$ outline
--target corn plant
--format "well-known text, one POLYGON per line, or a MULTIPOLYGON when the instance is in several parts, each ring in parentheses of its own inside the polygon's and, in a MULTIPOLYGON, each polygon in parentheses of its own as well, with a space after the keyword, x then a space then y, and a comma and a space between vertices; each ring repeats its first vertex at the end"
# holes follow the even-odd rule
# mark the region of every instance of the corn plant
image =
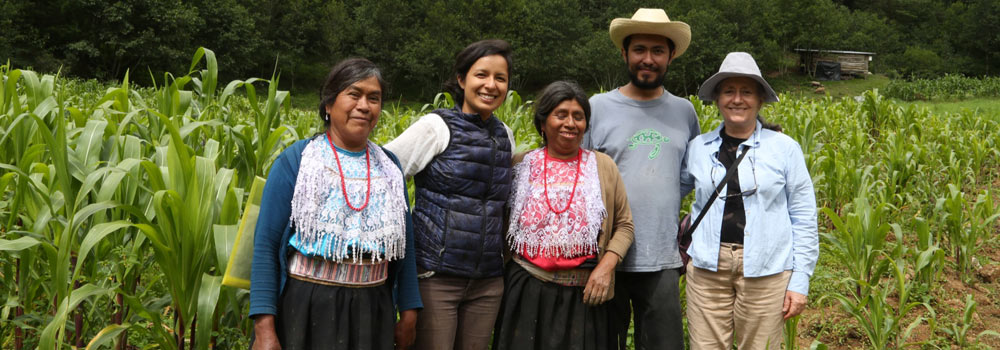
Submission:
POLYGON ((950 74, 934 79, 918 79, 911 81, 892 81, 884 90, 885 95, 907 101, 924 100, 959 99, 977 97, 995 97, 1000 96, 1000 78, 994 77, 973 78, 950 74))
POLYGON ((535 129, 533 122, 533 114, 532 101, 523 101, 519 94, 513 90, 509 90, 503 104, 495 111, 495 115, 502 121, 510 127, 517 142, 517 148, 514 152, 523 152, 537 147, 541 145, 541 137, 535 129))
MULTIPOLYGON (((973 325, 973 317, 976 312, 977 302, 973 299, 972 295, 966 295, 962 316, 960 320, 952 324, 948 327, 941 330, 953 339, 954 343, 961 349, 969 348, 968 333, 973 325)), ((986 330, 976 335, 976 343, 983 335, 988 335, 996 337, 1000 337, 1000 333, 993 330, 986 330)))
POLYGON ((891 227, 886 221, 889 208, 885 203, 870 203, 863 193, 850 206, 850 211, 842 217, 828 207, 820 209, 833 223, 835 229, 831 232, 825 232, 821 235, 831 247, 831 254, 846 267, 849 277, 847 281, 854 298, 858 300, 870 295, 870 290, 876 286, 881 278, 889 268, 889 262, 880 257, 888 251, 886 244, 886 238, 891 227))
POLYGON ((1000 215, 992 200, 992 191, 986 190, 979 194, 976 201, 970 204, 966 199, 964 194, 956 184, 948 184, 948 194, 938 199, 935 210, 938 214, 938 220, 943 228, 949 249, 956 261, 957 269, 963 281, 970 284, 974 278, 973 269, 973 262, 982 241, 992 237, 990 224, 997 219, 1000 215))
POLYGON ((93 196, 98 183, 112 168, 99 168, 101 150, 106 123, 102 121, 89 121, 81 128, 74 128, 63 116, 63 105, 53 92, 54 76, 44 76, 40 79, 32 72, 22 71, 27 95, 40 100, 34 109, 19 115, 34 123, 34 128, 24 124, 7 130, 7 135, 15 134, 14 139, 25 139, 39 137, 44 141, 27 148, 28 152, 14 164, 0 164, 0 168, 10 172, 4 176, 12 180, 11 173, 20 178, 23 191, 16 195, 14 210, 28 215, 17 216, 17 223, 10 225, 21 229, 11 230, 4 236, 22 244, 6 250, 18 252, 17 300, 21 300, 17 313, 31 315, 52 315, 38 319, 38 347, 52 349, 69 337, 64 330, 68 319, 73 318, 72 344, 82 346, 84 329, 79 304, 87 302, 96 302, 94 298, 110 295, 110 288, 84 282, 79 273, 85 265, 90 249, 109 234, 127 226, 126 222, 107 222, 103 213, 120 205, 112 201, 94 201, 93 196), (41 279, 23 274, 37 268, 48 270, 48 276, 41 279), (35 302, 42 295, 51 297, 52 304, 35 302), (52 166, 35 166, 46 159, 52 166), (48 153, 38 147, 48 145, 48 153))
POLYGON ((906 201, 905 194, 911 193, 910 188, 916 180, 919 174, 923 172, 924 152, 915 136, 908 137, 895 132, 889 131, 885 135, 879 158, 884 160, 884 173, 887 177, 881 192, 883 199, 897 206, 901 205, 906 201))
MULTIPOLYGON (((922 306, 933 315, 933 309, 926 303, 910 301, 912 285, 906 276, 906 260, 893 258, 887 254, 882 254, 890 268, 891 280, 888 285, 874 284, 869 286, 868 292, 859 298, 855 296, 846 296, 836 292, 831 296, 838 301, 842 309, 853 317, 858 323, 869 341, 872 348, 878 349, 903 348, 910 345, 907 341, 916 327, 923 322, 927 321, 929 325, 933 326, 935 322, 927 320, 924 316, 919 316, 904 327, 903 321, 914 307, 922 306), (891 302, 891 295, 897 295, 896 303, 891 302)), ((868 281, 856 281, 860 284, 868 284, 868 281)))
POLYGON ((415 111, 404 108, 397 104, 384 107, 378 122, 370 137, 376 144, 384 144, 389 142, 404 131, 426 113, 430 113, 430 110, 424 111, 415 111))
MULTIPOLYGON (((238 88, 244 88, 252 115, 252 129, 248 126, 238 126, 225 131, 240 152, 235 154, 243 156, 238 161, 244 170, 238 182, 241 187, 248 187, 254 176, 266 176, 269 170, 270 165, 283 143, 286 133, 291 133, 293 140, 298 138, 294 130, 280 124, 282 112, 288 114, 290 106, 288 98, 289 92, 277 90, 278 78, 273 76, 268 82, 267 94, 262 100, 258 94, 254 84, 261 79, 249 79, 245 81, 232 81, 227 85, 219 99, 219 105, 228 105, 233 98, 238 88)), ((231 149, 230 145, 226 143, 227 149, 231 149)))
POLYGON ((875 90, 867 91, 863 93, 863 101, 860 106, 861 113, 866 116, 868 132, 874 139, 880 139, 882 130, 892 130, 898 127, 899 118, 895 118, 900 112, 900 107, 896 104, 886 99, 875 90))
MULTIPOLYGON (((914 218, 913 230, 916 234, 916 246, 905 248, 909 263, 912 267, 914 272, 914 280, 916 290, 926 294, 938 279, 945 263, 944 257, 945 251, 940 248, 930 230, 930 226, 925 219, 919 218, 914 218)), ((892 224, 895 234, 897 242, 904 242, 903 229, 897 224, 892 224)))
POLYGON ((787 349, 795 350, 799 349, 798 342, 798 324, 802 315, 798 315, 789 319, 784 322, 784 330, 783 334, 784 338, 784 348, 787 349))
MULTIPOLYGON (((155 211, 155 224, 136 224, 150 241, 158 263, 166 279, 176 312, 175 325, 178 347, 183 349, 186 329, 207 331, 205 327, 195 327, 197 315, 201 315, 204 322, 210 325, 221 282, 218 276, 206 275, 212 265, 214 254, 213 224, 234 173, 227 169, 216 170, 213 153, 202 156, 195 155, 183 144, 178 128, 165 116, 160 116, 169 131, 171 139, 168 145, 158 149, 158 162, 143 161, 142 165, 150 181, 155 211), (211 305, 199 304, 199 295, 207 298, 211 305)), ((206 147, 210 152, 219 144, 210 140, 206 147)))
MULTIPOLYGON (((14 334, 14 349, 35 346, 48 349, 69 346, 95 348, 111 343, 124 349, 126 332, 137 332, 162 348, 183 348, 190 343, 207 349, 219 317, 215 312, 228 305, 228 314, 241 315, 239 299, 247 294, 220 288, 219 275, 232 240, 219 225, 236 223, 243 191, 233 183, 234 171, 215 166, 237 146, 222 148, 216 139, 226 142, 217 118, 222 110, 213 94, 214 57, 210 50, 199 50, 194 61, 207 56, 208 66, 196 76, 166 77, 164 86, 155 90, 148 101, 130 88, 127 75, 120 86, 113 87, 84 106, 69 106, 56 77, 3 67, 3 113, 0 117, 0 157, 0 261, 4 262, 0 292, 7 296, 0 324, 4 334, 14 334), (160 282, 158 278, 140 282, 141 267, 150 251, 164 276, 171 297, 147 294, 160 282), (172 313, 162 313, 164 299, 171 305, 172 313)), ((270 146, 254 134, 249 145, 264 150, 261 162, 252 169, 264 169, 283 132, 269 127, 270 146)), ((271 81, 271 90, 260 115, 277 119, 282 94, 271 81)), ((229 324, 245 324, 245 317, 228 318, 229 324)), ((84 103, 77 95, 72 103, 84 103)))
POLYGON ((721 124, 721 118, 715 104, 710 103, 706 103, 698 98, 692 97, 688 99, 692 104, 699 119, 699 127, 703 133, 713 130, 721 124))

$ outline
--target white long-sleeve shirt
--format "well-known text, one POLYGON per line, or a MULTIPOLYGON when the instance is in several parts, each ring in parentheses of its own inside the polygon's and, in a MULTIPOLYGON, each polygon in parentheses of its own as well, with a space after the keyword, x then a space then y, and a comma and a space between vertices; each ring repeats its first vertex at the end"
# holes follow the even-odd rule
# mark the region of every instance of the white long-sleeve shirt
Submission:
MULTIPOLYGON (((411 177, 425 168, 435 157, 446 149, 450 141, 450 129, 439 114, 431 113, 421 117, 401 134, 384 146, 399 158, 405 177, 411 177)), ((516 147, 512 131, 505 123, 504 126, 511 145, 511 150, 512 155, 516 147)))

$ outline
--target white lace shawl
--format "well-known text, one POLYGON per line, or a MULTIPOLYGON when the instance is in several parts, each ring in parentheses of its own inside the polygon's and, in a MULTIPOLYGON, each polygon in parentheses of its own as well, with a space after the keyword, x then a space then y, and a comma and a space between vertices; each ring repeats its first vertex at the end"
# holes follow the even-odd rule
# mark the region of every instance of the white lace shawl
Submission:
MULTIPOLYGON (((597 240, 603 221, 608 215, 603 203, 595 153, 582 150, 579 181, 571 208, 563 213, 557 214, 550 210, 545 203, 543 163, 544 164, 544 148, 532 151, 526 155, 522 161, 514 167, 512 198, 509 202, 511 209, 511 218, 507 238, 513 250, 518 253, 526 251, 529 256, 543 256, 568 258, 594 254, 599 250, 597 240), (526 208, 537 207, 545 207, 544 215, 527 215, 526 208), (577 217, 581 212, 585 217, 577 217)), ((563 208, 569 200, 571 187, 559 189, 549 185, 549 199, 554 207, 563 208)))
MULTIPOLYGON (((325 251, 321 252, 325 258, 339 262, 350 256, 356 262, 365 251, 373 254, 375 261, 402 259, 405 253, 405 213, 407 209, 404 194, 405 188, 402 174, 390 158, 375 144, 369 141, 367 146, 373 168, 380 169, 384 176, 371 178, 369 205, 361 211, 356 211, 346 206, 327 206, 329 200, 344 201, 341 186, 341 178, 331 149, 325 135, 312 139, 303 151, 291 205, 291 220, 303 245, 312 245, 319 241, 325 241, 325 251)), ((356 179, 347 178, 347 193, 365 193, 367 186, 366 178, 356 179)), ((363 200, 352 205, 359 206, 364 204, 363 200)), ((352 198, 364 198, 360 194, 352 198)))

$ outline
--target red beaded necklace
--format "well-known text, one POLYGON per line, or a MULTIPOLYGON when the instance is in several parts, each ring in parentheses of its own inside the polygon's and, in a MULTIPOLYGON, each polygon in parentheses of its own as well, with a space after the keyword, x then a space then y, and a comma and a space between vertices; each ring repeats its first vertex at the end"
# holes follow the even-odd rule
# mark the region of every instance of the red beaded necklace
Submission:
POLYGON ((579 150, 576 159, 576 171, 571 194, 565 208, 561 210, 556 210, 552 205, 549 198, 547 188, 548 188, 547 165, 548 156, 547 147, 543 149, 543 174, 544 194, 547 206, 554 214, 561 214, 569 209, 573 201, 580 174, 580 166, 582 154, 582 150, 579 150))
POLYGON ((350 203, 346 188, 345 178, 337 150, 332 141, 329 130, 327 132, 327 136, 331 149, 334 154, 340 177, 342 192, 346 203, 349 208, 356 211, 361 211, 367 206, 369 202, 371 182, 371 178, 370 174, 371 170, 369 153, 367 145, 365 149, 366 165, 366 177, 367 187, 365 195, 365 203, 360 207, 356 208, 350 203))

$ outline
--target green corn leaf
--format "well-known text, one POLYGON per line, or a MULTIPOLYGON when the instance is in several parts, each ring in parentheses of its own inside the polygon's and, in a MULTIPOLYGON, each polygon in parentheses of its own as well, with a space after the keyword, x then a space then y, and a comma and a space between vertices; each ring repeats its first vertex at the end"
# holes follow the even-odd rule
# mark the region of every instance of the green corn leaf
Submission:
POLYGON ((42 331, 39 341, 39 349, 55 349, 58 342, 60 342, 65 324, 67 320, 69 313, 76 309, 79 304, 85 300, 100 294, 109 294, 111 290, 93 285, 88 283, 71 292, 69 296, 62 300, 54 318, 48 323, 42 331))
POLYGON ((86 220, 95 214, 102 212, 106 210, 119 207, 118 203, 111 201, 104 201, 106 202, 93 203, 86 206, 74 214, 71 227, 75 232, 84 222, 86 220))
POLYGON ((123 220, 98 224, 89 230, 81 243, 77 256, 77 260, 75 270, 73 276, 73 280, 77 280, 83 265, 90 252, 91 249, 108 235, 121 229, 131 227, 131 223, 123 220))
MULTIPOLYGON (((212 178, 214 180, 212 186, 215 190, 212 197, 216 203, 223 203, 229 190, 231 182, 235 175, 235 172, 231 169, 222 168, 218 170, 212 178)), ((211 159, 207 161, 214 163, 211 159)))
POLYGON ((226 225, 233 224, 237 224, 240 218, 240 214, 242 203, 242 198, 244 198, 244 191, 241 189, 234 186, 228 189, 224 198, 218 199, 221 203, 221 207, 219 212, 218 223, 226 225))
POLYGON ((201 71, 201 76, 202 84, 201 93, 208 101, 214 98, 218 78, 218 64, 214 52, 211 50, 200 46, 196 51, 190 67, 189 72, 193 73, 202 56, 204 56, 206 63, 206 69, 201 71))
MULTIPOLYGON (((121 183, 124 178, 129 175, 127 171, 124 171, 120 168, 116 168, 117 171, 112 171, 107 174, 101 182, 101 187, 96 197, 96 201, 104 201, 111 200, 114 195, 118 190, 121 183)), ((135 166, 139 164, 138 162, 134 162, 135 166)))
POLYGON ((228 260, 238 233, 238 225, 214 225, 213 228, 217 260, 217 266, 224 267, 228 265, 228 260))
POLYGON ((181 139, 187 139, 190 134, 194 131, 200 128, 207 127, 214 127, 222 125, 222 123, 216 120, 212 120, 208 121, 201 121, 191 122, 186 124, 178 129, 181 139))
POLYGON ((77 159, 82 162, 82 167, 91 171, 96 168, 97 164, 100 160, 100 156, 102 149, 104 136, 104 132, 109 122, 102 120, 92 119, 87 121, 83 131, 76 140, 75 154, 77 159))
MULTIPOLYGON (((257 159, 259 162, 268 161, 275 150, 283 135, 288 130, 285 126, 280 126, 272 131, 265 141, 258 146, 257 159)), ((266 173, 269 169, 262 164, 257 166, 257 176, 266 176, 266 173)))
POLYGON ((204 274, 201 279, 200 290, 198 294, 197 316, 199 321, 197 325, 197 333, 195 342, 197 349, 209 349, 209 341, 211 337, 214 318, 218 302, 221 286, 222 277, 204 274))
POLYGON ((167 186, 163 176, 164 172, 160 168, 159 166, 152 162, 147 160, 144 160, 140 163, 146 173, 152 190, 157 191, 166 190, 167 186))
POLYGON ((77 195, 74 207, 78 207, 82 206, 96 186, 98 182, 105 178, 109 174, 119 170, 117 168, 109 167, 102 167, 104 168, 97 169, 89 173, 84 180, 77 195))
POLYGON ((41 242, 34 238, 26 236, 25 236, 12 240, 0 239, 0 251, 18 252, 27 249, 31 248, 37 245, 41 244, 41 242))
POLYGON ((220 142, 214 139, 210 139, 205 141, 202 152, 202 156, 206 158, 210 159, 214 162, 217 162, 220 150, 220 142))
POLYGON ((124 323, 122 324, 116 324, 108 325, 97 333, 91 340, 85 348, 87 350, 98 350, 102 347, 110 342, 112 342, 124 331, 132 327, 132 325, 128 323, 124 323))

